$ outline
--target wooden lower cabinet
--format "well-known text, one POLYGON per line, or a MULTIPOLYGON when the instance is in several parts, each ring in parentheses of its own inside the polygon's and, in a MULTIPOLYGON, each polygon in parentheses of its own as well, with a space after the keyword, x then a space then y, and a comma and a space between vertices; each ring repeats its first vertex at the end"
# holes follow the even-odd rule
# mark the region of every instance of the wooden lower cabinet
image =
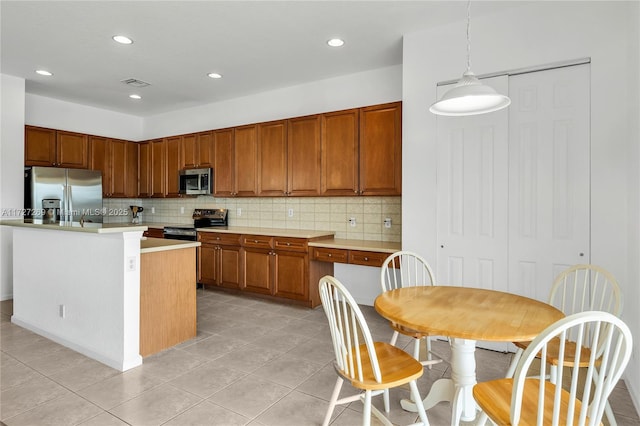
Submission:
POLYGON ((240 289, 240 268, 241 248, 239 244, 240 235, 236 234, 232 234, 204 233, 202 232, 198 234, 198 239, 202 244, 198 249, 198 282, 206 285, 234 289, 240 289))
POLYGON ((164 232, 163 228, 148 228, 148 230, 144 231, 143 235, 144 237, 157 238, 164 238, 164 232))
POLYGON ((198 232, 198 239, 202 244, 198 249, 198 282, 214 287, 241 291, 263 297, 285 299, 310 307, 316 307, 321 303, 318 292, 318 281, 322 276, 333 274, 333 263, 311 261, 308 244, 311 239, 287 237, 206 232, 198 232))

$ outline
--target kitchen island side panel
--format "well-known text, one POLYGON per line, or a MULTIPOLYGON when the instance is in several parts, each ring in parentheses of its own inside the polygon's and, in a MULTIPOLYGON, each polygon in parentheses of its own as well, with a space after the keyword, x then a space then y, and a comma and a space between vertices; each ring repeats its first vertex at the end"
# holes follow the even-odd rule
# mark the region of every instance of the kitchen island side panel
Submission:
POLYGON ((140 266, 140 245, 141 231, 102 234, 13 227, 14 307, 12 322, 17 324, 121 371, 140 365, 142 361, 139 351, 140 266))

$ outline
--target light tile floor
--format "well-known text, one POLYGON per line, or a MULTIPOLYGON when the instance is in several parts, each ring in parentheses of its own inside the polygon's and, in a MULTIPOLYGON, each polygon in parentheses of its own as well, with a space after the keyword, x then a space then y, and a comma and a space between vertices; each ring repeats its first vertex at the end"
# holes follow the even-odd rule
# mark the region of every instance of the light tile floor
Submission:
MULTIPOLYGON (((12 301, 1 302, 0 327, 0 423, 8 425, 83 425, 88 426, 133 425, 216 425, 287 426, 321 425, 336 378, 332 365, 333 354, 328 339, 326 319, 321 308, 313 310, 246 297, 234 296, 219 292, 198 290, 198 336, 193 340, 144 359, 143 366, 122 373, 10 323, 12 301)), ((511 355, 478 349, 476 353, 478 377, 481 381, 499 377, 507 370, 511 355)), ((620 382, 611 400, 619 425, 639 425, 640 421, 624 384, 620 382)), ((416 415, 401 410, 398 399, 409 396, 408 387, 391 391, 391 420, 395 425, 416 422, 416 415)), ((389 341, 391 331, 386 320, 377 315, 372 307, 362 307, 375 340, 389 341)), ((353 403, 347 407, 337 407, 332 422, 336 426, 358 425, 361 421, 361 403, 353 403)), ((435 379, 450 376, 448 364, 442 363, 428 369, 419 381, 420 392, 424 396, 435 379)), ((432 426, 447 425, 450 420, 449 403, 442 403, 427 412, 432 426)), ((450 354, 447 342, 434 342, 434 351, 448 358, 450 354)), ((399 344, 410 345, 410 339, 402 339, 399 344)), ((376 405, 382 409, 382 399, 376 398, 376 405)))

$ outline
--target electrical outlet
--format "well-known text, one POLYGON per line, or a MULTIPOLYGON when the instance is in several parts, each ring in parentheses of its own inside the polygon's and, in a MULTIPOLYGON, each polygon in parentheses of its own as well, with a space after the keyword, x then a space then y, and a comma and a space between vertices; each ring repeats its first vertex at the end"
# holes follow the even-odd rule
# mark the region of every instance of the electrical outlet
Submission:
POLYGON ((152 207, 151 209, 151 213, 154 214, 155 214, 155 207, 152 207))
POLYGON ((350 217, 352 218, 349 218, 348 222, 351 227, 356 227, 356 218, 354 217, 350 217))
POLYGON ((237 208, 237 215, 238 217, 242 216, 242 208, 237 208))
POLYGON ((184 207, 180 207, 180 214, 184 214, 185 212, 185 211, 184 207))
POLYGON ((293 208, 289 208, 288 211, 288 217, 292 217, 294 216, 294 212, 293 208))
POLYGON ((391 228, 392 222, 391 218, 385 218, 383 223, 385 228, 391 228))
POLYGON ((60 304, 59 307, 59 314, 60 318, 65 318, 66 314, 66 309, 64 304, 60 304))
POLYGON ((136 257, 132 256, 131 256, 127 258, 127 271, 132 272, 136 271, 136 257))

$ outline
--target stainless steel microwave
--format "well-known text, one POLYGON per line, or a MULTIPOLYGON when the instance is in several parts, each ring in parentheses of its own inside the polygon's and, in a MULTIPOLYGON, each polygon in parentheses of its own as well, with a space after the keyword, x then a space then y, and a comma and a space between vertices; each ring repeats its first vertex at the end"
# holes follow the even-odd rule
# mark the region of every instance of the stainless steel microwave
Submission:
POLYGON ((203 168, 199 169, 187 169, 179 171, 179 193, 189 195, 206 195, 212 193, 213 181, 213 172, 212 168, 203 168))

